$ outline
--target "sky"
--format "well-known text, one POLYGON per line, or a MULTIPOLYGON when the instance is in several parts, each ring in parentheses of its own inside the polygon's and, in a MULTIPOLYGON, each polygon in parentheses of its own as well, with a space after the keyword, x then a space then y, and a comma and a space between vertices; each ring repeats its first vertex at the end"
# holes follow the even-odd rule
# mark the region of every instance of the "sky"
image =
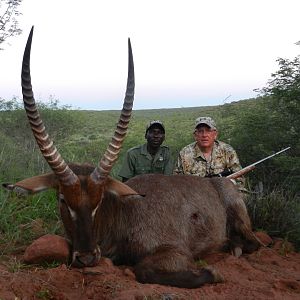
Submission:
POLYGON ((300 40, 300 0, 212 0, 208 1, 196 0, 84 0, 23 0, 19 10, 23 13, 18 20, 23 31, 22 35, 9 39, 7 43, 0 45, 6 49, 0 52, 0 97, 9 100, 15 96, 21 98, 20 74, 23 52, 30 29, 34 24, 34 31, 31 56, 31 75, 35 100, 46 101, 51 97, 74 108, 94 110, 121 109, 126 87, 128 59, 127 40, 130 36, 133 52, 136 84, 134 109, 178 108, 217 105, 258 96, 253 90, 264 87, 278 67, 278 57, 292 59, 300 53, 300 46, 295 44, 300 40))

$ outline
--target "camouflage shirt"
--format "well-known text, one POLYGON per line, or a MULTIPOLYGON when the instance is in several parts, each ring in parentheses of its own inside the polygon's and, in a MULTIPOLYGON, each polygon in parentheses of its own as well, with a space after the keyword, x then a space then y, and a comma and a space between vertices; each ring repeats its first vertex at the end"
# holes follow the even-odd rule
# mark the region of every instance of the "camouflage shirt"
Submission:
POLYGON ((119 174, 120 177, 128 179, 137 175, 151 173, 159 173, 167 175, 171 175, 173 170, 173 163, 170 152, 169 147, 164 145, 160 147, 157 153, 153 157, 147 150, 147 144, 142 145, 134 147, 128 150, 119 174))
MULTIPOLYGON (((233 172, 235 172, 241 169, 241 166, 237 155, 235 151, 231 146, 220 141, 215 141, 214 144, 210 160, 206 159, 195 141, 185 147, 180 151, 175 169, 173 174, 186 174, 204 177, 211 175, 218 174, 227 169, 233 172)), ((236 182, 243 185, 244 179, 239 177, 236 182)))

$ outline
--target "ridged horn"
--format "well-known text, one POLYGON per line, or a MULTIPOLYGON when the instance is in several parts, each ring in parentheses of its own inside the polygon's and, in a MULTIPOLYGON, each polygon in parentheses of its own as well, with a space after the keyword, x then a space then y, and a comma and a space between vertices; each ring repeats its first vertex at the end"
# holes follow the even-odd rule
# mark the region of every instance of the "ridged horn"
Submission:
POLYGON ((90 176, 96 182, 98 182, 106 179, 110 172, 112 168, 115 161, 117 160, 121 147, 126 135, 131 115, 133 105, 134 95, 135 82, 134 75, 134 67, 132 51, 130 40, 128 38, 128 70, 127 85, 125 97, 122 110, 120 116, 114 135, 98 165, 90 176))
POLYGON ((30 56, 33 32, 34 27, 32 26, 27 42, 24 53, 23 57, 21 78, 22 90, 24 106, 32 131, 38 145, 42 154, 49 165, 53 171, 58 177, 62 184, 67 185, 71 185, 75 183, 78 179, 77 177, 65 162, 60 155, 50 138, 45 129, 45 127, 37 109, 32 89, 31 81, 30 68, 30 56))

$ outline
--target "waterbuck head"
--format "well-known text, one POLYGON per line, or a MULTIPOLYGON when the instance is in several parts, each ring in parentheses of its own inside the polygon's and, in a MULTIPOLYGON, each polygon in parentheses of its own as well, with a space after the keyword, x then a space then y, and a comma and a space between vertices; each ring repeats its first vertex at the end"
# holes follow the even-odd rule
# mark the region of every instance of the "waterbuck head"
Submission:
POLYGON ((14 185, 10 184, 3 184, 5 188, 21 193, 35 193, 50 188, 55 188, 57 191, 61 216, 67 235, 72 245, 73 254, 72 257, 72 264, 79 267, 96 265, 100 257, 100 250, 97 244, 98 217, 101 204, 105 192, 112 192, 121 196, 135 194, 135 192, 124 184, 109 177, 109 174, 117 158, 127 131, 132 109, 134 96, 134 67, 130 40, 128 40, 128 58, 129 56, 127 87, 123 106, 115 132, 103 156, 100 160, 98 166, 94 168, 83 165, 69 165, 64 161, 48 135, 42 120, 37 109, 32 89, 30 70, 30 56, 33 32, 33 26, 29 35, 24 53, 22 65, 22 88, 24 107, 34 136, 43 156, 49 165, 53 172, 23 180, 14 185))

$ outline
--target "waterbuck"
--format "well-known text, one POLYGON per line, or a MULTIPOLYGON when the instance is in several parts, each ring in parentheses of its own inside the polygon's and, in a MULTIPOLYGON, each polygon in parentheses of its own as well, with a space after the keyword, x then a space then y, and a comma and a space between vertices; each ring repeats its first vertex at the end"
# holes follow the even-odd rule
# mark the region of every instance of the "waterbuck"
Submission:
POLYGON ((22 86, 24 105, 33 133, 43 155, 53 172, 26 179, 14 184, 3 184, 7 189, 22 193, 35 193, 50 188, 56 189, 58 197, 61 217, 66 233, 72 246, 72 265, 76 267, 96 266, 101 255, 111 258, 115 264, 133 264, 137 280, 143 283, 155 283, 188 288, 195 288, 207 283, 217 282, 219 278, 218 273, 211 268, 197 268, 193 261, 208 253, 221 250, 225 246, 242 248, 247 251, 257 249, 258 243, 252 231, 248 214, 241 195, 229 179, 223 178, 202 178, 184 175, 167 176, 154 174, 141 175, 131 179, 124 184, 110 177, 109 174, 116 160, 126 133, 132 109, 134 94, 134 68, 130 41, 128 42, 129 50, 127 89, 123 107, 116 131, 97 167, 88 165, 68 164, 64 161, 50 139, 37 110, 32 90, 30 71, 30 54, 33 30, 32 28, 27 42, 22 63, 22 86))

